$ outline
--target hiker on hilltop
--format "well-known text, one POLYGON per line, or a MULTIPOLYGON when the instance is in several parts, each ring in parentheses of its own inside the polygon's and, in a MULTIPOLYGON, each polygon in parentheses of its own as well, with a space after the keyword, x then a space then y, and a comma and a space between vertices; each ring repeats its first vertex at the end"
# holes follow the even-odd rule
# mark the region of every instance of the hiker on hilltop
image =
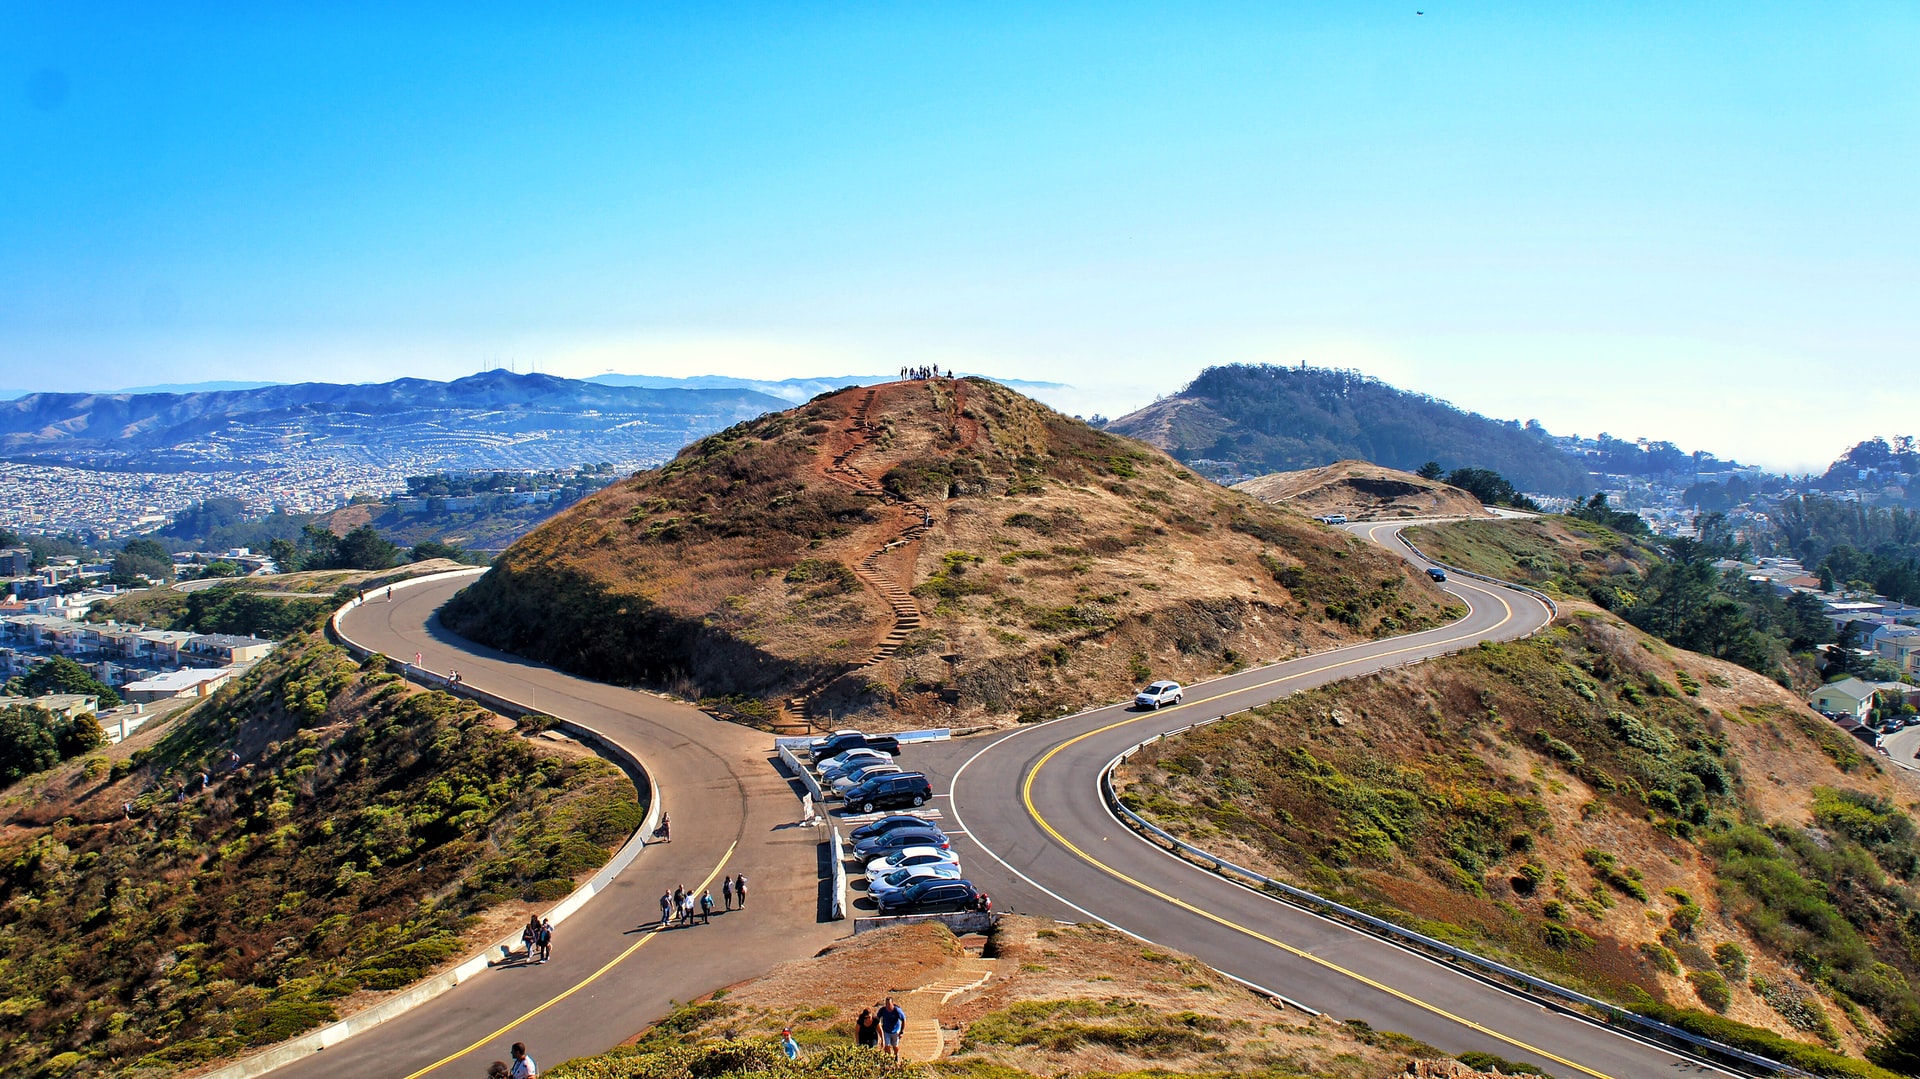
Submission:
POLYGON ((856 1021, 856 1044, 861 1047, 876 1048, 879 1042, 879 1022, 870 1007, 862 1010, 856 1021))
POLYGON ((897 1063, 899 1059, 899 1043, 906 1020, 906 1014, 889 995, 884 1000, 876 1015, 879 1026, 882 1046, 897 1063))

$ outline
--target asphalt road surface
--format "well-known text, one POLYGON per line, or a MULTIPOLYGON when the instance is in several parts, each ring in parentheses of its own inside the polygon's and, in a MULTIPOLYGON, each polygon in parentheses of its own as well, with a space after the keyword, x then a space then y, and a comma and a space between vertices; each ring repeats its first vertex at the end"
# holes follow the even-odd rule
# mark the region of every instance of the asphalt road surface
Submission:
POLYGON ((650 845, 610 887, 557 927, 551 962, 490 970, 415 1010, 274 1072, 284 1076, 478 1077, 518 1039, 543 1067, 611 1048, 665 1014, 673 1003, 762 973, 777 962, 811 955, 846 932, 844 925, 822 921, 819 832, 796 824, 800 802, 777 768, 769 737, 655 695, 591 682, 463 640, 439 626, 433 612, 471 577, 394 591, 390 602, 374 599, 347 615, 343 627, 353 640, 404 660, 419 652, 431 670, 459 669, 463 682, 596 729, 629 749, 652 774, 673 822, 670 842, 650 845), (677 885, 717 887, 720 872, 749 877, 749 908, 715 916, 712 924, 655 932, 659 895, 677 885))
MULTIPOLYGON (((905 760, 935 777, 941 805, 970 878, 995 896, 997 909, 1047 914, 1067 920, 1097 920, 1195 956, 1225 972, 1339 1018, 1363 1018, 1378 1029, 1402 1032, 1451 1052, 1479 1050, 1534 1064, 1566 1079, 1640 1079, 1660 1075, 1723 1074, 1653 1045, 1546 1008, 1393 945, 1222 879, 1149 844, 1116 820, 1097 791, 1098 775, 1118 754, 1155 735, 1313 687, 1462 649, 1483 640, 1519 638, 1550 621, 1546 606, 1518 592, 1455 578, 1444 586, 1471 607, 1468 616, 1443 628, 1284 662, 1188 687, 1183 704, 1149 713, 1117 705, 1003 734, 909 749, 905 760)), ((1353 531, 1404 553, 1388 525, 1353 525, 1353 531)))

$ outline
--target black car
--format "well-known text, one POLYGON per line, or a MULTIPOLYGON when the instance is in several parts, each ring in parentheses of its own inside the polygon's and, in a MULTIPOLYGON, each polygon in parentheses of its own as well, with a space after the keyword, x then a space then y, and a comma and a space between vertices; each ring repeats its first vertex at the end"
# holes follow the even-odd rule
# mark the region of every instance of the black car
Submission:
POLYGON ((1447 580, 1447 576, 1443 568, 1435 567, 1431 567, 1426 570, 1427 575, 1433 580, 1437 582, 1442 582, 1447 580))
POLYGON ((854 856, 864 863, 894 851, 916 846, 929 846, 944 849, 951 849, 951 841, 944 833, 926 828, 916 829, 905 828, 893 830, 878 836, 869 837, 854 844, 853 849, 854 856))
POLYGON ((901 752, 898 740, 892 735, 869 735, 859 731, 841 731, 827 737, 815 740, 809 744, 811 760, 820 761, 850 749, 859 748, 870 748, 896 756, 901 752))
POLYGON ((980 909, 981 895, 969 880, 930 878, 899 891, 882 893, 876 897, 876 903, 882 915, 897 914, 958 912, 980 909))
POLYGON ((901 828, 911 828, 940 831, 932 822, 920 817, 908 814, 895 814, 863 825, 850 832, 850 838, 854 843, 901 828))
POLYGON ((922 772, 898 772, 873 777, 846 790, 842 794, 849 809, 863 813, 873 812, 878 808, 893 808, 906 805, 920 806, 932 798, 933 794, 930 782, 922 772))

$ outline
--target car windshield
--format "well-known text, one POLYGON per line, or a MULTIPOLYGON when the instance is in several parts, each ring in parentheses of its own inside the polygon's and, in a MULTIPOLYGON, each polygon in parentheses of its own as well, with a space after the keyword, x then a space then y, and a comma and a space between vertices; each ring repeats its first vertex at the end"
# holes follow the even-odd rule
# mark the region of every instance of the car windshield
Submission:
POLYGON ((910 878, 913 874, 913 869, 909 868, 901 868, 889 873, 883 880, 890 885, 898 885, 910 878))

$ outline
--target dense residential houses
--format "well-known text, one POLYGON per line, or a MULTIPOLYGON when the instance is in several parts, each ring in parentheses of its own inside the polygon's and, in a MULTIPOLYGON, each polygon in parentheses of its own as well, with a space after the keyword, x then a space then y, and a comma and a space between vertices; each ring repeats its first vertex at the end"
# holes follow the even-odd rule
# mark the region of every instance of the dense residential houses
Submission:
POLYGON ((0 613, 0 680, 26 674, 57 655, 73 660, 101 682, 117 689, 137 690, 134 700, 157 700, 164 689, 173 688, 163 696, 206 695, 213 673, 224 677, 270 653, 274 642, 247 636, 153 629, 116 623, 84 623, 53 613, 0 613))

